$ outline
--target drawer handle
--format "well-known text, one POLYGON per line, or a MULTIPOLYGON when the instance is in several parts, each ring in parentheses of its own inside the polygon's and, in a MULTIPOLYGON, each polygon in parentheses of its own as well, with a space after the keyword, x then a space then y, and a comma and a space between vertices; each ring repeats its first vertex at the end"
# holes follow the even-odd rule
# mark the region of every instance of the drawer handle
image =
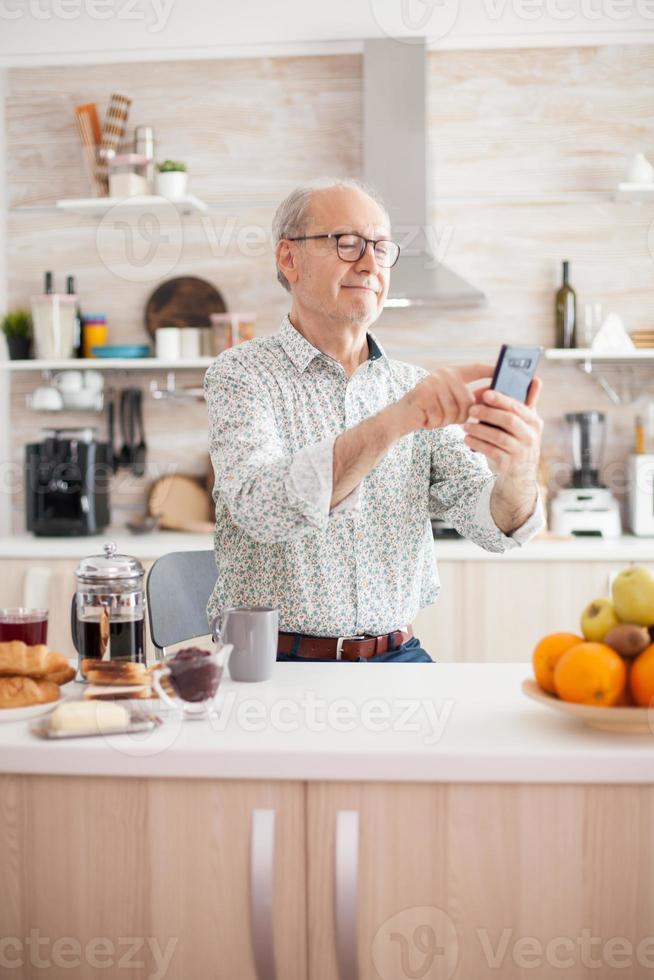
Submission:
POLYGON ((252 816, 251 851, 250 856, 250 898, 252 942, 257 980, 276 980, 275 955, 274 957, 273 902, 275 831, 275 811, 271 809, 254 809, 252 816))
POLYGON ((335 933, 339 980, 357 980, 359 975, 357 943, 358 932, 357 913, 359 849, 359 815, 357 811, 344 811, 337 811, 336 820, 335 875, 335 933))

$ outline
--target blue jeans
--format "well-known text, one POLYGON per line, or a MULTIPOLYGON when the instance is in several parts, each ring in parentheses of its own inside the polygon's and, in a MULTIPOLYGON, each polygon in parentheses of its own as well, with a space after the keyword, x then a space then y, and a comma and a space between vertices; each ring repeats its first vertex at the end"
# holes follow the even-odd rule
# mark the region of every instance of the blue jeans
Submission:
MULTIPOLYGON (((421 647, 419 639, 413 637, 397 648, 369 658, 359 657, 359 662, 433 662, 428 653, 421 647)), ((290 654, 277 653, 277 661, 316 662, 328 661, 335 662, 329 658, 322 658, 318 660, 290 654)))

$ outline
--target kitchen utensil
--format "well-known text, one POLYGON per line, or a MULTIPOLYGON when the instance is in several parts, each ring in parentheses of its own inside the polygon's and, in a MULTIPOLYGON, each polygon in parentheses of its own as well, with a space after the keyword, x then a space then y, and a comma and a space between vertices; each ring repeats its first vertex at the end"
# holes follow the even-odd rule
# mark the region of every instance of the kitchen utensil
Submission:
POLYGON ((119 465, 134 472, 134 467, 136 455, 136 429, 137 423, 136 414, 137 408, 136 403, 138 396, 139 389, 127 387, 121 390, 120 405, 120 421, 123 444, 119 456, 119 465))
POLYGON ((155 337, 155 345, 156 355, 159 359, 166 360, 176 360, 180 358, 181 354, 181 330, 176 327, 160 327, 156 330, 155 337))
POLYGON ((105 346, 107 340, 108 330, 106 323, 94 323, 84 320, 83 327, 82 353, 84 358, 90 358, 94 357, 93 350, 97 347, 105 346))
POLYGON ((0 642, 9 642, 15 640, 21 641, 29 646, 47 643, 48 615, 48 609, 31 609, 20 607, 0 608, 0 642))
POLYGON ((53 387, 38 387, 32 394, 29 400, 29 404, 32 409, 36 411, 61 411, 64 405, 61 393, 53 387))
POLYGON ((162 701, 183 714, 188 719, 216 718, 219 714, 219 687, 227 664, 233 651, 231 645, 223 645, 217 648, 203 640, 189 642, 189 646, 166 658, 152 672, 152 683, 162 701))
POLYGON ((213 335, 213 350, 217 354, 230 347, 254 338, 256 315, 249 312, 231 312, 222 314, 211 314, 211 320, 213 335))
POLYGON ((549 708, 582 722, 592 728, 613 732, 633 734, 647 734, 651 736, 654 732, 654 720, 650 718, 649 708, 631 707, 605 707, 567 702, 543 691, 533 678, 523 680, 522 689, 526 696, 549 708))
POLYGON ((92 103, 75 106, 75 117, 82 145, 83 158, 91 189, 95 196, 104 196, 107 192, 107 185, 98 172, 98 163, 97 152, 101 139, 101 130, 96 105, 92 103))
POLYGON ((138 358, 149 357, 151 353, 149 345, 132 344, 130 345, 94 345, 91 349, 92 356, 98 358, 138 358))
MULTIPOLYGON (((100 730, 97 725, 89 729, 69 731, 52 729, 49 717, 41 718, 30 726, 30 731, 38 737, 48 739, 63 739, 80 737, 101 736, 106 739, 112 736, 127 733, 134 733, 151 731, 162 723, 162 719, 152 712, 134 709, 129 712, 129 723, 124 727, 111 729, 105 732, 100 730)), ((52 709, 57 705, 48 705, 52 709)))
POLYGON ((61 393, 76 392, 82 389, 84 382, 82 371, 70 370, 60 372, 54 375, 53 380, 53 384, 61 393))
POLYGON ((35 353, 36 358, 48 360, 63 360, 71 358, 74 352, 75 332, 75 314, 77 299, 76 295, 51 293, 31 296, 31 304, 35 353))
POLYGON ((272 674, 277 655, 278 631, 278 610, 267 607, 239 607, 224 609, 212 626, 213 638, 233 646, 229 667, 231 678, 236 681, 256 682, 268 680, 272 674))
POLYGON ((85 388, 78 391, 67 391, 62 393, 64 407, 68 409, 85 410, 94 410, 98 411, 102 409, 103 398, 102 393, 98 393, 85 388))
POLYGON ((102 391, 104 387, 104 378, 101 372, 94 370, 85 370, 83 375, 84 383, 84 387, 88 390, 93 391, 97 393, 102 391))
POLYGON ((145 438, 143 412, 143 397, 141 388, 138 388, 134 390, 134 407, 136 438, 140 439, 135 445, 133 451, 132 471, 135 476, 143 476, 145 473, 146 452, 147 448, 145 438))
POLYGON ((62 701, 61 693, 67 685, 63 685, 60 689, 60 697, 57 701, 12 708, 4 708, 0 709, 0 723, 5 722, 20 722, 36 718, 48 714, 56 708, 62 701))
POLYGON ((107 445, 96 440, 94 427, 81 428, 49 429, 44 431, 40 442, 27 444, 25 448, 26 528, 37 536, 62 537, 97 534, 110 522, 108 449, 107 445))
POLYGON ((131 103, 131 98, 117 93, 112 93, 104 119, 98 156, 99 161, 97 171, 100 178, 107 187, 108 185, 108 160, 115 156, 118 147, 123 137, 131 103))
POLYGON ((556 534, 573 534, 581 536, 599 536, 609 538, 619 537, 621 532, 620 506, 609 490, 600 483, 599 474, 605 434, 605 414, 595 411, 578 412, 565 415, 570 430, 573 467, 571 486, 560 490, 551 502, 551 530, 556 534))
POLYGON ((136 558, 116 553, 116 543, 108 542, 104 547, 104 555, 95 555, 82 559, 75 572, 77 584, 71 607, 71 630, 73 643, 79 655, 79 664, 86 658, 130 661, 145 664, 144 635, 144 568, 136 558))
POLYGON ((107 464, 110 471, 114 474, 118 468, 114 446, 115 446, 115 395, 113 389, 111 389, 107 403, 107 442, 108 446, 107 457, 107 464))
POLYGON ((145 312, 145 324, 149 335, 154 336, 159 327, 176 326, 181 328, 188 327, 197 327, 202 328, 210 325, 210 314, 226 312, 227 307, 222 295, 212 284, 200 278, 191 276, 182 276, 166 281, 156 288, 146 303, 145 312))
POLYGON ((631 454, 628 460, 628 508, 630 528, 635 535, 642 536, 654 536, 654 454, 649 453, 631 454))
POLYGON ((176 474, 163 477, 156 481, 151 488, 148 501, 148 511, 151 516, 159 518, 161 528, 174 530, 186 530, 192 527, 210 533, 213 528, 211 507, 205 491, 199 481, 190 476, 176 474))
POLYGON ((146 157, 149 161, 143 169, 143 174, 146 180, 147 194, 154 194, 155 168, 155 149, 154 132, 152 127, 143 125, 135 127, 134 134, 134 145, 135 153, 146 157))
POLYGON ((182 358, 195 358, 200 356, 201 348, 201 330, 198 328, 187 328, 180 331, 180 352, 182 358))

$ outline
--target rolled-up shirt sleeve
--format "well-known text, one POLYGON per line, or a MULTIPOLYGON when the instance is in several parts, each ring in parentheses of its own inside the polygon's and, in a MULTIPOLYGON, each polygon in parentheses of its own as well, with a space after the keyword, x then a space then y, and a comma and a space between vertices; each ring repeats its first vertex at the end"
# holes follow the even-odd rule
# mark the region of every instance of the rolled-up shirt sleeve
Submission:
POLYGON ((209 447, 215 478, 213 496, 217 507, 226 506, 235 524, 257 541, 271 543, 285 541, 326 527, 331 515, 359 507, 358 488, 334 508, 330 509, 333 481, 333 451, 336 435, 306 446, 291 455, 284 452, 268 392, 243 374, 235 358, 221 356, 207 372, 204 383, 209 419, 209 447))
POLYGON ((465 433, 461 427, 453 425, 431 431, 432 442, 430 488, 430 516, 447 521, 461 534, 488 551, 503 552, 527 542, 544 526, 543 508, 539 495, 533 512, 524 524, 508 537, 496 525, 490 509, 490 500, 496 477, 491 471, 483 454, 474 452, 464 443, 465 433))

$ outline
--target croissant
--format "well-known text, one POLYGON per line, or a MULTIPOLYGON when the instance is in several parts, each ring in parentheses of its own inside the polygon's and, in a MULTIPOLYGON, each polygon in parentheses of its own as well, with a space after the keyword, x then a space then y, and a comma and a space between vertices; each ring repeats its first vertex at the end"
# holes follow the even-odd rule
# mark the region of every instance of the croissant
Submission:
POLYGON ((57 701, 61 693, 58 684, 46 679, 40 679, 24 676, 1 676, 0 681, 0 708, 8 708, 21 707, 57 701))
POLYGON ((19 640, 0 642, 0 675, 22 675, 35 677, 42 676, 47 672, 46 665, 49 652, 47 646, 43 644, 29 646, 19 640))

